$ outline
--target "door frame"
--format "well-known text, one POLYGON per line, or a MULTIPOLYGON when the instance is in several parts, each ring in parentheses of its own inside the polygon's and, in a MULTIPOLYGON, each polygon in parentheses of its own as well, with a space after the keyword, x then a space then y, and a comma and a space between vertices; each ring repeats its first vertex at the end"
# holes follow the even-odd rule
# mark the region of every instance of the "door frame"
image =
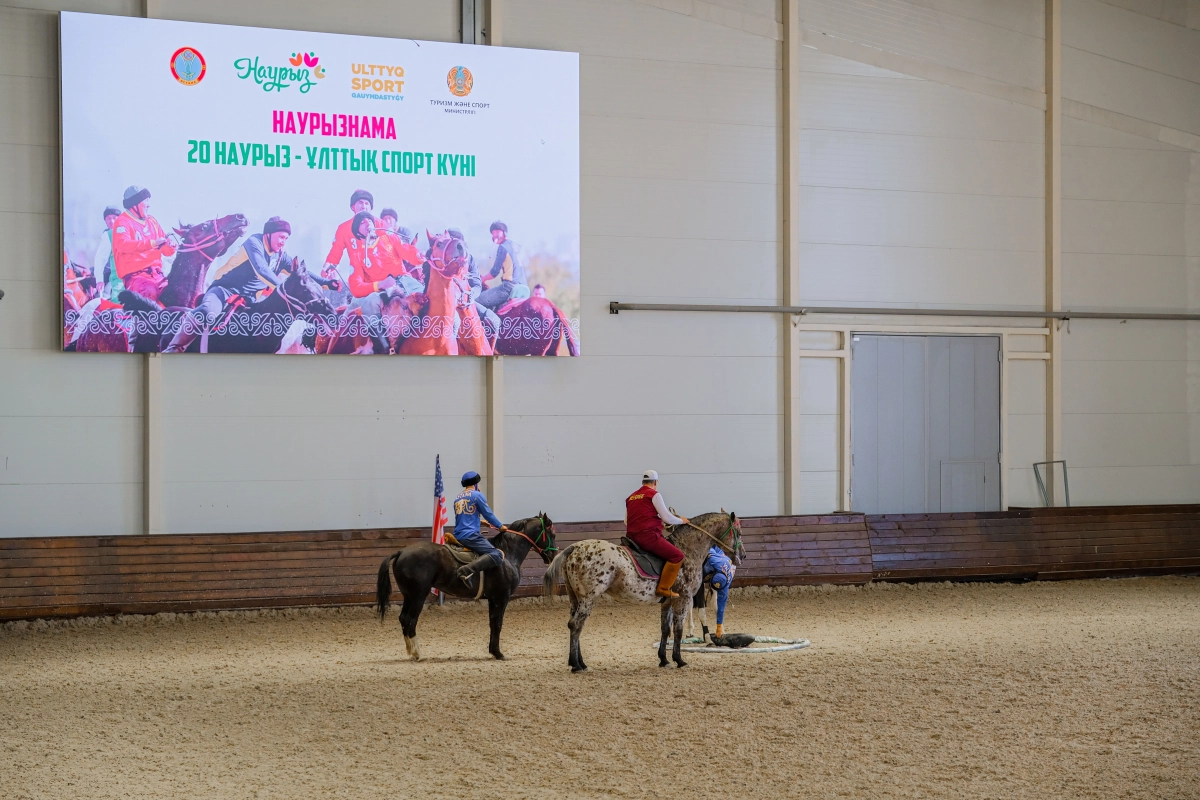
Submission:
POLYGON ((801 349, 798 353, 799 358, 831 358, 839 361, 839 385, 840 455, 839 460, 840 512, 851 511, 852 434, 851 427, 851 341, 854 334, 950 336, 999 336, 1000 358, 1000 510, 1008 510, 1008 447, 1009 365, 1011 361, 1028 360, 1049 361, 1048 342, 1051 333, 1048 327, 945 325, 831 324, 803 322, 803 315, 795 315, 800 320, 792 324, 801 332, 836 333, 839 346, 828 349, 801 349), (1042 350, 1014 349, 1016 343, 1011 337, 1041 337, 1042 350))

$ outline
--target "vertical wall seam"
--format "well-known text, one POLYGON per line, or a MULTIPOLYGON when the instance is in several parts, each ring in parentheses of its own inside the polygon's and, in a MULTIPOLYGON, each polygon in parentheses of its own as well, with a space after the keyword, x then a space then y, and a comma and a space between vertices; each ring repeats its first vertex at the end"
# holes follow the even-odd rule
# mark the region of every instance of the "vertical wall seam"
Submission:
MULTIPOLYGON (((799 279, 799 206, 800 202, 799 149, 799 51, 800 45, 798 0, 784 0, 783 82, 781 115, 783 148, 781 181, 783 185, 782 231, 783 247, 781 268, 784 305, 800 306, 799 279)), ((782 315, 783 373, 783 486, 782 513, 789 515, 799 513, 801 487, 799 413, 800 381, 800 333, 796 324, 798 320, 789 315, 782 315)))
MULTIPOLYGON (((1061 77, 1062 54, 1061 39, 1061 0, 1045 0, 1046 26, 1045 80, 1047 101, 1045 123, 1045 308, 1050 311, 1061 311, 1061 209, 1062 205, 1061 138, 1062 102, 1061 77)), ((1050 356, 1047 362, 1046 424, 1046 459, 1052 461, 1062 459, 1062 356, 1061 322, 1051 321, 1046 345, 1050 356)), ((1052 505, 1057 505, 1059 490, 1053 479, 1048 488, 1052 505)))

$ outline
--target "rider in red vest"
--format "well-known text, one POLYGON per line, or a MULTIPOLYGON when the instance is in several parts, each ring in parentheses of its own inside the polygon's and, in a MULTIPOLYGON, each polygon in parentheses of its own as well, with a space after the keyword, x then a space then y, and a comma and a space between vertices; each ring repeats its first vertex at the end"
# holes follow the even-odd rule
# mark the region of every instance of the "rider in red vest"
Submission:
POLYGON ((670 512, 662 496, 656 490, 658 475, 653 469, 643 473, 642 487, 627 498, 625 520, 628 538, 645 551, 666 559, 655 594, 661 597, 674 598, 680 596, 671 589, 678 576, 684 557, 684 553, 664 538, 664 523, 674 525, 689 523, 687 517, 677 517, 670 512))

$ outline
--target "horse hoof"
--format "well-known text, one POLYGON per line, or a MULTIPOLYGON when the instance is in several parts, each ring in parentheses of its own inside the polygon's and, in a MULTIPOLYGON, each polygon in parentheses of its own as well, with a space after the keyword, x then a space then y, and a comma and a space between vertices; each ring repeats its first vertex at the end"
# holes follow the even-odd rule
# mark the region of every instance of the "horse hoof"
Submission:
POLYGON ((570 671, 573 673, 587 672, 587 667, 583 666, 572 666, 570 671))
POLYGON ((682 668, 687 666, 687 663, 681 660, 680 659, 677 663, 677 668, 682 668))
POLYGON ((661 660, 659 666, 660 668, 664 668, 668 666, 669 666, 669 662, 665 660, 661 660))
POLYGON ((494 658, 494 659, 502 661, 506 660, 506 657, 502 653, 498 652, 492 652, 491 654, 494 658))

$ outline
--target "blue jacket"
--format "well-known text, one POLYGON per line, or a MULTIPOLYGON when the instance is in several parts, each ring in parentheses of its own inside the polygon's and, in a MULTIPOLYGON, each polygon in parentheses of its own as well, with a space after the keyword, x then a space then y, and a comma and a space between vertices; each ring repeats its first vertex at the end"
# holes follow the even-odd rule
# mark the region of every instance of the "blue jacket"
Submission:
POLYGON ((720 547, 713 545, 710 550, 703 567, 703 573, 705 580, 717 573, 723 575, 727 584, 732 581, 733 575, 731 560, 720 547))
POLYGON ((476 489, 467 488, 454 500, 455 524, 454 532, 456 537, 460 534, 478 534, 480 530, 480 520, 481 516, 496 528, 500 528, 502 524, 489 507, 484 494, 476 489))

